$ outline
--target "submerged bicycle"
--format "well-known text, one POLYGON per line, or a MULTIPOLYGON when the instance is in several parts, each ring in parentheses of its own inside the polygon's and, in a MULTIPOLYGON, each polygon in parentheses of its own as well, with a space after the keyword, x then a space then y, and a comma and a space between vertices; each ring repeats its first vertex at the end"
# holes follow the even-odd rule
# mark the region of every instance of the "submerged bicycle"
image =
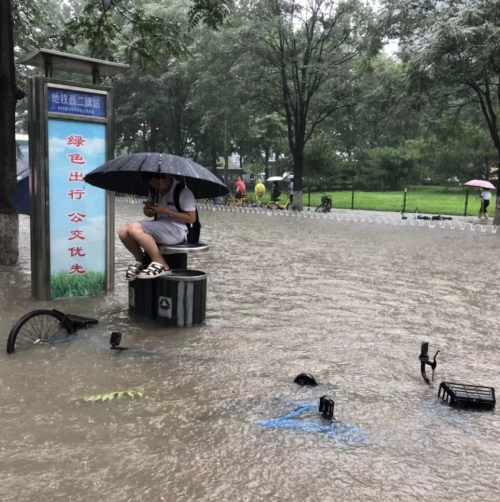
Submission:
POLYGON ((77 334, 77 330, 98 324, 98 320, 70 314, 65 314, 57 310, 39 309, 30 312, 23 316, 13 327, 9 335, 7 343, 7 353, 11 354, 20 349, 27 349, 39 345, 52 345, 69 341, 75 338, 77 334))

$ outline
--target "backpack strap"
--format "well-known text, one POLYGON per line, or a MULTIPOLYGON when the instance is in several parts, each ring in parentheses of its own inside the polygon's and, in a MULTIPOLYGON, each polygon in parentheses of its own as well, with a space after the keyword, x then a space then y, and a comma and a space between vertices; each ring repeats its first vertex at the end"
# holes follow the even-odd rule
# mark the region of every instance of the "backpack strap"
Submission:
MULTIPOLYGON (((178 183, 175 188, 173 196, 174 204, 178 212, 184 212, 181 207, 180 204, 180 196, 185 187, 186 187, 184 183, 178 183)), ((189 235, 189 232, 193 226, 199 225, 198 211, 196 207, 196 218, 195 225, 187 224, 186 225, 189 235)), ((199 231, 198 234, 199 236, 199 231)))
POLYGON ((183 212, 181 207, 180 206, 180 196, 183 189, 184 191, 185 185, 184 183, 178 183, 175 188, 173 196, 174 204, 178 212, 183 212))

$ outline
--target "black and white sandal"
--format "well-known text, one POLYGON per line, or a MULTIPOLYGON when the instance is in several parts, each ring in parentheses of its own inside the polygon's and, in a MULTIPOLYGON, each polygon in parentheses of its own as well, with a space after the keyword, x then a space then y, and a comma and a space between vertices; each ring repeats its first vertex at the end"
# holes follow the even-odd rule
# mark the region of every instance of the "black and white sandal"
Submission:
POLYGON ((170 269, 166 269, 162 264, 156 262, 152 262, 147 268, 140 272, 137 276, 138 279, 153 279, 164 276, 173 274, 170 269))
POLYGON ((142 263, 138 262, 135 262, 129 266, 126 272, 126 280, 130 282, 131 281, 133 281, 137 277, 139 273, 143 271, 144 267, 142 263))

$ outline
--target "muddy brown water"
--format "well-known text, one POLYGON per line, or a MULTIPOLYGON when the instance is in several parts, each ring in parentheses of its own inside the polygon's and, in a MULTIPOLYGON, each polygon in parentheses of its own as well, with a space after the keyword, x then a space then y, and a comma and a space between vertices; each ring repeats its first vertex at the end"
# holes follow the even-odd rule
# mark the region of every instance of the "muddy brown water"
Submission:
MULTIPOLYGON (((437 401, 437 384, 446 380, 500 387, 497 300, 500 295, 497 267, 499 236, 488 234, 240 214, 202 212, 203 238, 212 245, 209 253, 191 260, 189 266, 209 272, 207 319, 205 325, 185 330, 165 330, 147 322, 129 321, 127 291, 122 276, 129 257, 117 243, 117 291, 106 297, 55 302, 50 305, 65 311, 99 318, 99 326, 80 333, 77 341, 52 347, 39 347, 0 358, 0 501, 5 502, 57 502, 318 501, 421 501, 427 496, 439 501, 482 502, 500 500, 500 420, 497 412, 456 411, 437 401), (325 393, 335 398, 337 419, 364 431, 364 441, 348 442, 343 437, 285 429, 261 429, 256 423, 291 412, 299 404, 314 403, 325 393), (420 377, 418 358, 421 340, 431 341, 431 351, 441 349, 435 388, 429 389, 420 377), (79 397, 121 390, 143 390, 144 397, 86 404, 79 397), (299 388, 292 383, 295 374, 311 371, 322 384, 316 389, 299 388), (124 345, 136 350, 117 354, 107 349, 110 331, 122 331, 124 345)), ((0 268, 0 342, 4 348, 11 325, 26 312, 43 305, 30 298, 29 219, 21 217, 21 262, 13 269, 0 268)), ((139 217, 141 205, 117 203, 117 226, 139 217)))

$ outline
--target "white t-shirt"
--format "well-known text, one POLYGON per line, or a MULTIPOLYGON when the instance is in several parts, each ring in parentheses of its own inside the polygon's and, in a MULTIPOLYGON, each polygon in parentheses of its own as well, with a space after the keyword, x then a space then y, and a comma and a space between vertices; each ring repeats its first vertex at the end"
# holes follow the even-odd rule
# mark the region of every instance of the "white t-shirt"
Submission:
MULTIPOLYGON (((189 188, 185 187, 181 192, 179 198, 179 204, 182 212, 191 212, 196 211, 196 200, 192 192, 189 188)), ((178 212, 174 202, 174 194, 175 188, 180 182, 174 179, 171 189, 167 194, 162 196, 158 202, 158 204, 166 207, 174 212, 178 212)), ((181 223, 163 214, 157 216, 157 221, 166 221, 182 229, 187 231, 186 223, 181 223)), ((148 200, 152 201, 151 195, 148 200)))
POLYGON ((486 201, 486 200, 490 200, 492 196, 491 192, 488 190, 484 190, 481 194, 481 198, 486 201))

